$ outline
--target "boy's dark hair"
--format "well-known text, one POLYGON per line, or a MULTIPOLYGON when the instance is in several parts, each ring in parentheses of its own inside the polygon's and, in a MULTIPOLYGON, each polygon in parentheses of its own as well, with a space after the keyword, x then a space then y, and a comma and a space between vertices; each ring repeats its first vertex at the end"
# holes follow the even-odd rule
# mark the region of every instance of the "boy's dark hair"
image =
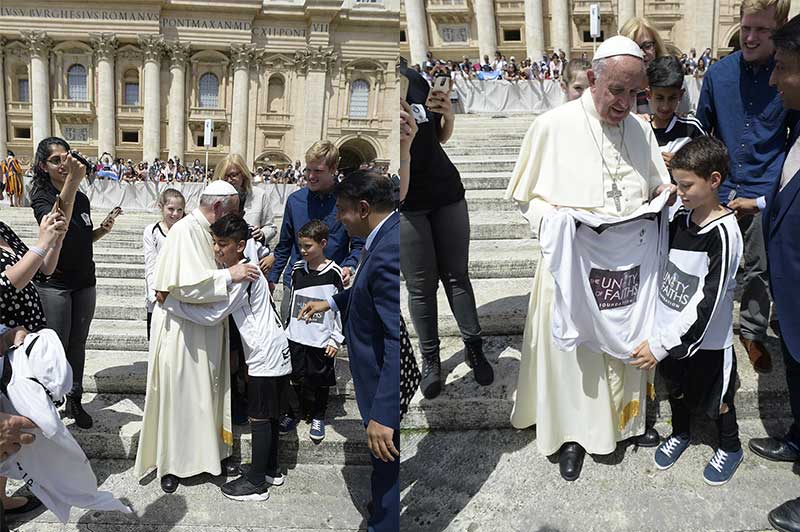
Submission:
POLYGON ((774 44, 775 48, 791 52, 794 54, 800 54, 800 15, 797 15, 773 32, 771 38, 774 44))
POLYGON ((653 59, 649 64, 647 68, 647 75, 650 88, 672 88, 681 89, 684 81, 684 70, 679 59, 672 56, 664 56, 653 59))
POLYGON ((313 219, 303 225, 297 233, 297 238, 309 238, 318 243, 322 243, 322 240, 327 240, 329 236, 329 228, 325 223, 317 219, 313 219))
POLYGON ((393 190, 393 185, 390 179, 371 170, 356 170, 348 175, 342 181, 335 185, 334 192, 337 198, 343 198, 353 202, 366 201, 374 211, 383 212, 389 212, 394 209, 393 190))
POLYGON ((721 182, 725 180, 729 172, 729 159, 727 150, 723 142, 712 136, 702 136, 694 139, 676 152, 670 163, 670 170, 683 170, 691 172, 706 180, 710 179, 712 173, 716 171, 721 175, 721 182))
POLYGON ((211 233, 218 238, 229 238, 235 241, 247 241, 250 236, 250 230, 246 221, 241 217, 232 213, 224 216, 211 224, 211 233))

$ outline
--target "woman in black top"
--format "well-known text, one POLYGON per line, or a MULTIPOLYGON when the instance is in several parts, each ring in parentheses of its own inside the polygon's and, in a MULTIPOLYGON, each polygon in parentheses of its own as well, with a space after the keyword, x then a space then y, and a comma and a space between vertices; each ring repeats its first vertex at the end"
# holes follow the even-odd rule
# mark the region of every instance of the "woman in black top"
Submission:
POLYGON ((69 154, 70 147, 62 138, 50 137, 40 142, 36 152, 33 168, 34 174, 31 201, 36 219, 40 222, 52 209, 58 194, 65 217, 70 222, 63 245, 69 251, 60 255, 55 271, 49 279, 36 283, 49 327, 58 333, 73 371, 73 389, 67 396, 66 416, 74 418, 79 428, 91 428, 93 421, 81 406, 82 386, 85 358, 85 346, 94 312, 96 299, 96 283, 92 249, 92 243, 107 234, 113 226, 113 218, 107 218, 99 228, 94 229, 92 221, 89 201, 86 195, 77 190, 80 181, 85 175, 86 168, 69 154))
POLYGON ((448 92, 435 92, 429 95, 430 87, 423 77, 412 69, 401 66, 401 73, 410 79, 406 99, 418 128, 410 148, 410 181, 406 198, 401 207, 401 266, 409 296, 409 309, 418 337, 423 360, 421 389, 426 398, 433 398, 441 392, 441 366, 439 352, 438 319, 436 292, 441 279, 465 344, 465 361, 473 370, 476 381, 483 386, 493 382, 493 370, 483 354, 481 332, 473 291, 468 272, 470 225, 464 190, 459 173, 440 145, 452 136, 454 118, 448 92))

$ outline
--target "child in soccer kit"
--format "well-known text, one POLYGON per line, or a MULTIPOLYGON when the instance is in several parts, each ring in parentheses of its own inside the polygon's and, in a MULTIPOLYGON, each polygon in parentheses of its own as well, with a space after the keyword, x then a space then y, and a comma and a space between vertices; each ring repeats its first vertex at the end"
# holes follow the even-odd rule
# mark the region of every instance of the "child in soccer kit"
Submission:
POLYGON ((158 204, 161 212, 161 220, 146 226, 143 233, 144 267, 145 293, 145 300, 147 312, 147 336, 150 340, 150 328, 152 313, 156 300, 155 288, 153 288, 157 257, 171 227, 178 221, 184 217, 185 207, 185 199, 181 192, 175 189, 168 188, 161 193, 158 204))
MULTIPOLYGON (((228 299, 217 303, 201 304, 187 304, 168 296, 164 304, 164 309, 182 318, 204 325, 217 325, 231 314, 240 333, 248 374, 248 399, 247 406, 252 436, 252 463, 239 466, 242 476, 223 485, 221 489, 226 497, 236 500, 265 500, 269 497, 268 488, 284 484, 278 461, 280 416, 284 412, 291 371, 291 358, 287 339, 270 293, 266 279, 261 275, 255 282, 229 283, 228 299)), ((247 241, 250 237, 250 229, 242 218, 233 213, 221 218, 211 225, 216 259, 226 268, 249 261, 244 254, 247 241)))
POLYGON ((650 122, 657 141, 661 149, 664 160, 668 167, 674 153, 691 140, 700 136, 707 135, 700 122, 692 116, 682 117, 675 113, 685 92, 683 88, 684 78, 683 67, 678 59, 672 56, 665 56, 652 60, 647 67, 648 84, 647 97, 650 107, 653 112, 650 116, 650 122))
POLYGON ((311 425, 309 436, 316 444, 325 438, 325 419, 330 387, 336 386, 335 371, 335 358, 344 338, 339 314, 331 310, 316 315, 308 322, 298 319, 301 310, 306 303, 323 300, 343 290, 342 272, 338 265, 324 256, 324 249, 327 243, 328 227, 319 220, 311 220, 297 232, 298 245, 303 258, 294 264, 292 274, 291 311, 286 330, 292 355, 292 386, 299 411, 290 410, 281 421, 281 431, 285 433, 294 429, 300 419, 310 419, 311 425))
POLYGON ((736 361, 733 349, 733 297, 736 284, 735 277, 742 254, 743 240, 734 211, 720 204, 717 192, 728 171, 728 153, 721 141, 705 136, 691 140, 672 157, 672 171, 683 206, 670 223, 668 259, 660 286, 656 314, 657 329, 632 354, 632 364, 645 370, 658 364, 658 370, 667 385, 672 413, 672 435, 655 450, 656 468, 669 469, 690 444, 690 414, 701 413, 716 421, 720 444, 704 469, 703 478, 709 485, 720 485, 729 481, 743 458, 734 404, 736 373, 736 361))

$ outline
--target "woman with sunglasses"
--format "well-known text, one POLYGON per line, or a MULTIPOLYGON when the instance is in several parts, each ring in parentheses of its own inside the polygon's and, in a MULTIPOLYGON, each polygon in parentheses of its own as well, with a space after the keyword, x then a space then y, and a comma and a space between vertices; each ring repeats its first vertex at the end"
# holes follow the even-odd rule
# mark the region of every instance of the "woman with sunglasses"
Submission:
POLYGON ((77 189, 87 169, 70 154, 70 145, 64 140, 56 136, 41 140, 36 151, 33 167, 33 186, 31 194, 31 202, 37 222, 40 223, 51 212, 58 197, 68 228, 62 246, 71 252, 60 254, 54 273, 47 280, 34 280, 40 297, 48 326, 58 333, 73 371, 73 389, 67 396, 65 415, 74 419, 77 426, 86 430, 92 426, 93 420, 84 410, 81 404, 86 342, 96 303, 96 281, 92 247, 93 243, 110 232, 114 222, 113 217, 108 217, 97 229, 93 226, 89 198, 77 189))

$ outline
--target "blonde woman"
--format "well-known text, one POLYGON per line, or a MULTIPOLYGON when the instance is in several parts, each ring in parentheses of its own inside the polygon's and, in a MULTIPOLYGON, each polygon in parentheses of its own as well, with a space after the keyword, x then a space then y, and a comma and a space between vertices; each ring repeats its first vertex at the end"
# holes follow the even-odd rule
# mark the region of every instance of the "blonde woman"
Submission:
POLYGON ((247 223, 255 228, 253 236, 256 240, 260 240, 266 245, 277 235, 277 229, 274 223, 274 214, 265 190, 257 187, 253 187, 253 177, 241 155, 233 153, 227 156, 216 166, 213 180, 225 180, 234 186, 240 194, 245 194, 244 209, 244 218, 247 223))
MULTIPOLYGON (((630 19, 624 24, 620 30, 620 34, 634 40, 641 49, 644 55, 644 59, 645 67, 655 58, 668 55, 667 50, 661 37, 658 31, 649 20, 643 17, 635 17, 630 19)), ((644 90, 637 95, 637 113, 650 114, 650 107, 644 90)))

